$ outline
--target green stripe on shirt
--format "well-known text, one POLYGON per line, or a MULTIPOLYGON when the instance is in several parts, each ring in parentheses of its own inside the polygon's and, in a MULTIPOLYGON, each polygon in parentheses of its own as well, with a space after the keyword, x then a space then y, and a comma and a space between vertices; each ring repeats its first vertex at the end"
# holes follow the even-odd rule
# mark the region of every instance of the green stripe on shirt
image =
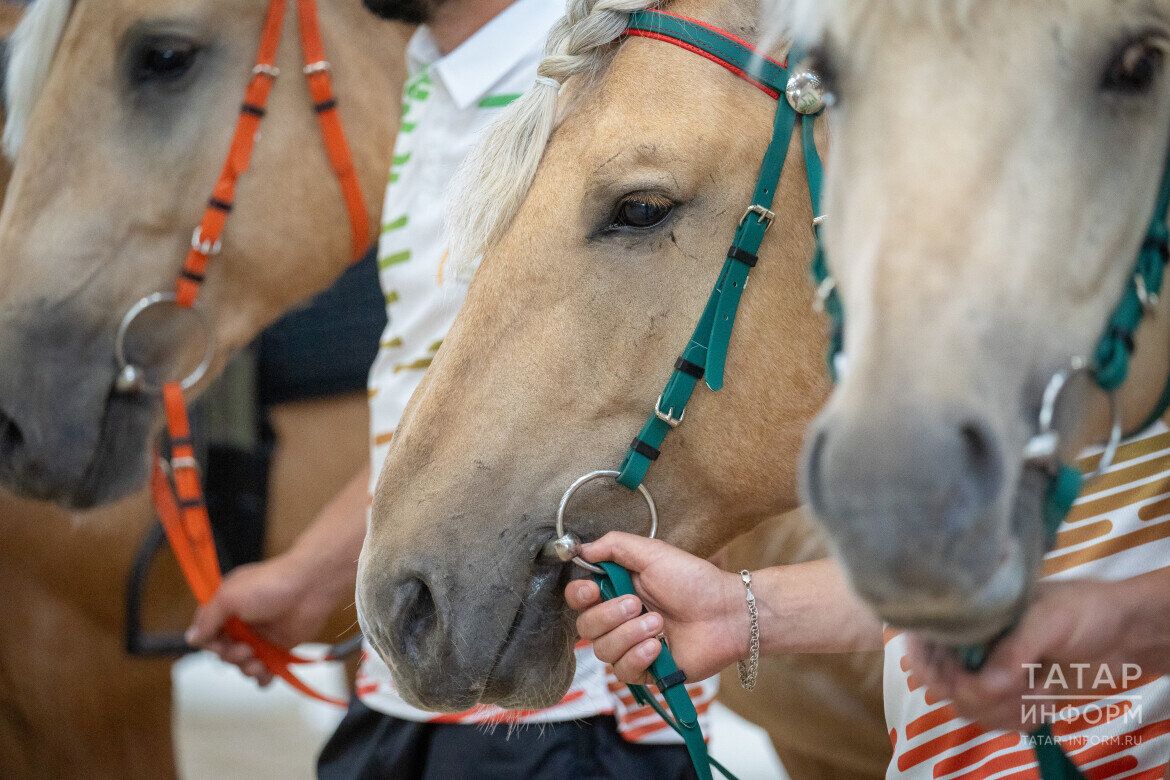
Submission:
POLYGON ((389 222, 384 223, 381 228, 381 233, 386 233, 402 229, 406 227, 408 223, 408 215, 405 214, 389 222))
POLYGON ((522 93, 509 93, 505 94, 490 95, 483 98, 477 103, 480 108, 497 108, 504 107, 510 104, 520 97, 522 93))
POLYGON ((408 249, 385 256, 379 259, 378 264, 380 269, 384 270, 392 266, 406 262, 411 259, 411 253, 408 249))

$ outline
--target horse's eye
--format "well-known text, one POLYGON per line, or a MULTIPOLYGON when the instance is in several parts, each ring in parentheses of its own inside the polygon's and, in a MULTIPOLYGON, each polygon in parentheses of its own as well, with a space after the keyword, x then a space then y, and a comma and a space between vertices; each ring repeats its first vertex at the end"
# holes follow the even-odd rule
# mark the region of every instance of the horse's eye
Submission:
POLYGON ((135 84, 160 83, 174 82, 189 72, 196 60, 201 48, 191 40, 169 37, 145 40, 137 47, 132 56, 130 66, 130 81, 135 84))
POLYGON ((614 214, 612 228, 622 228, 645 229, 653 227, 664 221, 674 208, 674 203, 665 197, 653 195, 640 194, 628 196, 620 201, 614 214))
POLYGON ((1137 95, 1145 93, 1151 88, 1162 69, 1165 56, 1163 50, 1150 41, 1139 41, 1130 44, 1123 49, 1108 66, 1102 80, 1102 88, 1106 91, 1126 95, 1137 95))

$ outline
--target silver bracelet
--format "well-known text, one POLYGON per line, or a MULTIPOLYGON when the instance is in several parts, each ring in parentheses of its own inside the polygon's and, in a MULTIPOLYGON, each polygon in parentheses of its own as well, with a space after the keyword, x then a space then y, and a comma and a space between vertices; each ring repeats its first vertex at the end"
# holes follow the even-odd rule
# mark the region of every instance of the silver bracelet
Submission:
POLYGON ((756 686, 759 667, 760 634, 758 609, 755 596, 751 588, 751 573, 747 570, 741 570, 740 575, 745 587, 747 608, 750 623, 749 642, 749 655, 747 659, 738 661, 737 665, 741 686, 746 690, 753 690, 756 686))

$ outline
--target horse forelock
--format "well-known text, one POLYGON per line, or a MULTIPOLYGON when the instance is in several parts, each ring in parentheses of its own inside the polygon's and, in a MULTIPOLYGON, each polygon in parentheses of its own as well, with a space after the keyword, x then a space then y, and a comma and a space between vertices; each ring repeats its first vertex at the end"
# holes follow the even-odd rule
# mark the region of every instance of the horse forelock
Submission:
POLYGON ((658 6, 663 0, 569 0, 566 15, 551 30, 545 58, 538 70, 542 77, 524 96, 507 108, 464 162, 450 190, 448 227, 452 240, 450 256, 458 275, 467 276, 486 250, 512 222, 530 188, 562 106, 552 82, 586 81, 600 73, 622 35, 629 12, 658 6))
POLYGON ((3 151, 10 159, 15 157, 24 138, 29 119, 42 91, 67 24, 75 0, 35 0, 12 35, 9 47, 9 59, 4 82, 6 115, 3 137, 3 151))
POLYGON ((882 4, 879 10, 874 3, 852 0, 764 0, 761 10, 766 33, 773 36, 790 33, 801 40, 817 40, 830 31, 848 35, 868 14, 893 12, 907 18, 921 18, 937 24, 954 21, 963 24, 976 0, 895 0, 888 6, 882 4))

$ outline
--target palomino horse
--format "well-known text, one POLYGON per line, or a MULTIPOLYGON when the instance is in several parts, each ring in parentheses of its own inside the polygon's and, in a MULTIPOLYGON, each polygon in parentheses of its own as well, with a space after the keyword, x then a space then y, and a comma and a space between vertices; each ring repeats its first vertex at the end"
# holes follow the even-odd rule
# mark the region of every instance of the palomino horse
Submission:
MULTIPOLYGON (((5 344, 14 363, 53 365, 62 392, 46 391, 34 427, 59 424, 57 402, 86 385, 109 384, 113 362, 76 363, 57 355, 41 316, 61 305, 79 334, 108 344, 113 332, 99 332, 94 322, 143 292, 149 278, 174 274, 224 151, 258 39, 263 4, 209 0, 112 2, 40 0, 32 12, 41 18, 25 32, 23 70, 14 71, 14 119, 25 127, 2 231, 6 236, 2 274, 24 288, 4 301, 6 338, 20 332, 31 341, 5 344), (131 56, 158 64, 191 56, 190 72, 155 90, 129 90, 131 56), (83 288, 69 288, 91 265, 109 276, 83 288)), ((127 659, 123 645, 124 588, 134 551, 153 518, 146 495, 139 493, 108 507, 73 516, 48 505, 0 495, 0 598, 6 605, 6 630, 0 640, 0 773, 11 775, 153 777, 172 776, 170 662, 127 659)), ((275 313, 326 284, 350 259, 348 228, 300 76, 291 26, 280 59, 288 75, 277 85, 253 166, 244 183, 221 260, 222 305, 235 307, 230 345, 249 338, 275 313), (232 279, 281 277, 230 292, 232 279)), ((267 551, 285 550, 320 508, 367 460, 366 400, 364 394, 277 406, 270 417, 279 444, 271 473, 267 551)), ((373 218, 388 166, 403 74, 404 28, 375 20, 357 4, 326 4, 320 10, 343 116, 373 218)), ((194 607, 173 566, 160 567, 151 579, 148 624, 184 627, 194 607)), ((120 441, 119 471, 142 460, 145 440, 120 441)), ((89 501, 125 491, 136 483, 127 477, 89 501)), ((86 420, 73 419, 70 441, 83 442, 86 420)), ((66 486, 59 498, 77 493, 66 486)))
MULTIPOLYGON (((147 441, 158 423, 160 403, 153 394, 114 393, 114 337, 124 313, 144 295, 172 288, 182 259, 193 242, 189 227, 197 224, 223 161, 258 44, 266 4, 242 0, 46 0, 35 5, 16 36, 9 72, 9 117, 4 138, 16 162, 0 224, 0 322, 0 352, 10 358, 10 369, 0 381, 0 409, 3 413, 0 477, 24 494, 80 508, 111 500, 140 486, 145 478, 147 441)), ((334 280, 351 255, 344 205, 326 155, 298 62, 294 14, 288 14, 278 64, 287 77, 277 79, 267 110, 268 117, 248 172, 240 182, 220 254, 212 261, 200 304, 215 335, 214 371, 266 323, 334 280)), ((346 67, 337 71, 335 88, 345 126, 374 130, 355 134, 350 143, 370 214, 378 213, 399 95, 392 86, 403 73, 401 27, 373 19, 359 3, 322 3, 319 17, 327 47, 346 67)), ((201 353, 206 336, 191 326, 175 339, 201 353)), ((169 332, 188 323, 175 317, 155 327, 169 332)))
MULTIPOLYGON (((1047 472, 1024 449, 1038 432, 1038 413, 1051 378, 1077 355, 1092 357, 1124 292, 1140 313, 1134 264, 1150 223, 1167 154, 1170 90, 1164 63, 1170 32, 1166 4, 1135 2, 984 3, 947 5, 930 0, 904 3, 896 14, 869 5, 830 0, 797 4, 800 33, 819 45, 814 55, 838 102, 826 200, 825 245, 846 317, 840 385, 809 438, 805 484, 808 500, 827 528, 858 592, 888 621, 953 645, 996 637, 1016 618, 1046 551, 1047 472)), ((1151 308, 1136 337, 1136 359, 1120 392, 1120 430, 1135 431, 1149 418, 1166 383, 1170 303, 1165 297, 1151 308)), ((1073 382, 1061 396, 1055 426, 1066 462, 1081 446, 1108 438, 1107 405, 1088 382, 1073 382)))
MULTIPOLYGON (((751 195, 776 111, 774 99, 690 51, 643 39, 618 40, 631 10, 647 3, 575 0, 552 39, 551 75, 569 80, 563 118, 545 149, 539 128, 558 109, 545 93, 525 97, 483 150, 519 149, 501 168, 482 171, 484 190, 455 212, 456 225, 465 220, 476 230, 465 256, 477 253, 477 240, 498 234, 473 280, 465 306, 408 408, 383 473, 360 566, 358 603, 366 634, 389 662, 407 699, 424 706, 457 709, 488 701, 511 707, 547 706, 561 698, 571 678, 574 622, 560 595, 571 570, 541 558, 561 493, 581 474, 616 464, 645 418, 693 327, 751 195), (466 214, 466 204, 478 201, 494 211, 466 214), (532 185, 517 173, 537 166, 532 185)), ((823 324, 813 312, 807 261, 812 252, 812 217, 798 144, 795 140, 774 206, 776 214, 736 327, 723 393, 699 393, 646 481, 662 513, 664 539, 707 556, 738 535, 797 506, 795 466, 805 427, 826 397, 823 324)), ((888 749, 870 665, 869 708, 857 706, 818 738, 800 725, 817 697, 859 699, 840 680, 801 688, 813 698, 767 710, 776 734, 791 724, 829 764, 881 772, 888 749)), ((589 486, 575 502, 569 526, 592 538, 610 529, 644 530, 641 506, 627 491, 589 486)), ((751 38, 756 7, 734 0, 681 0, 668 8, 751 38)))

